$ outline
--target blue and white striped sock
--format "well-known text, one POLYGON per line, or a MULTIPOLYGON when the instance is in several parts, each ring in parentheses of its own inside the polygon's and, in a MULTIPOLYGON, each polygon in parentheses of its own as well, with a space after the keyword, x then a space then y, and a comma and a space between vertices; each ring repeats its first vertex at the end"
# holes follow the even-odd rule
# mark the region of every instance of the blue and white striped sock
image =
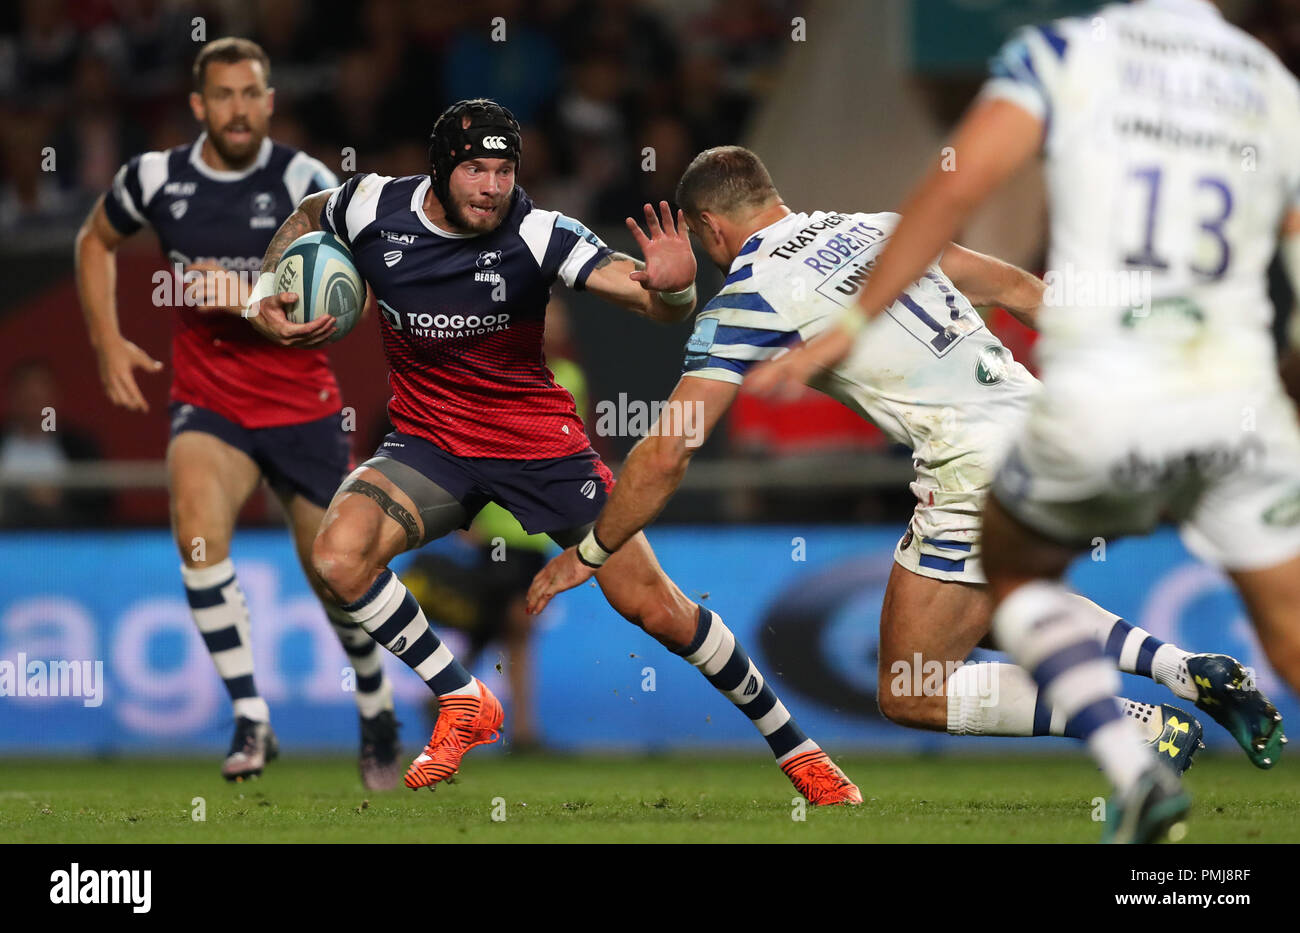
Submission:
MULTIPOLYGON (((951 674, 946 683, 948 712, 947 732, 958 735, 1016 736, 1064 736, 1083 739, 1083 721, 1078 716, 1069 720, 1062 712, 1052 709, 1030 674, 1018 666, 999 662, 964 663, 951 674)), ((1159 734, 1162 719, 1159 707, 1119 697, 1120 709, 1143 729, 1148 739, 1159 734)))
POLYGON ((192 568, 181 564, 181 574, 192 615, 219 674, 225 684, 232 701, 235 716, 262 722, 269 722, 269 707, 257 691, 254 680, 254 664, 251 646, 249 614, 246 601, 235 576, 232 560, 228 558, 209 566, 192 568))
POLYGON ((392 571, 386 568, 362 597, 355 602, 339 607, 345 617, 357 623, 377 641, 414 670, 437 696, 461 694, 480 695, 478 684, 432 631, 418 603, 392 571))
POLYGON ((1106 655, 1112 658, 1121 671, 1147 677, 1165 686, 1182 699, 1196 700, 1197 691, 1185 662, 1193 654, 1171 643, 1163 642, 1147 631, 1130 623, 1081 596, 1072 594, 1076 602, 1086 610, 1086 617, 1092 625, 1106 655))
POLYGON ((325 608, 330 623, 341 643, 355 674, 355 697, 360 715, 365 718, 372 718, 381 712, 393 709, 393 692, 391 683, 385 676, 379 646, 371 635, 341 609, 327 604, 325 608))
POLYGON ((767 742, 779 765, 794 756, 818 749, 819 745, 806 736, 729 629, 716 614, 700 605, 695 636, 689 644, 675 652, 697 667, 709 682, 721 692, 749 718, 767 742))
POLYGON ((1134 721, 1125 717, 1115 696, 1121 684, 1113 663, 1105 656, 1088 620, 1065 586, 1045 581, 1036 581, 1019 587, 998 606, 992 624, 997 643, 1033 676, 1048 706, 1061 715, 1087 744, 1106 775, 1120 792, 1128 790, 1152 761, 1151 753, 1142 747, 1143 738, 1134 721))
MULTIPOLYGON (((1062 715, 1049 708, 1040 692, 1035 702, 1033 736, 1062 736, 1080 739, 1086 738, 1082 731, 1082 723, 1077 716, 1068 720, 1062 715)), ((1159 734, 1162 721, 1160 707, 1128 699, 1124 697, 1116 697, 1124 715, 1135 721, 1142 729, 1147 740, 1159 734)))

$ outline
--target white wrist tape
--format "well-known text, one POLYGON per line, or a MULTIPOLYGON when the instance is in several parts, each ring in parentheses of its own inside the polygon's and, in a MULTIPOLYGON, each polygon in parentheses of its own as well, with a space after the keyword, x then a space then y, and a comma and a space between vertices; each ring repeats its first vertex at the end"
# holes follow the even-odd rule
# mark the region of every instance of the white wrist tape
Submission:
POLYGON ((606 550, 597 542, 594 527, 577 546, 577 554, 583 563, 594 568, 600 567, 612 556, 612 552, 606 550))
POLYGON ((244 319, 257 316, 260 310, 260 301, 264 298, 276 293, 275 286, 275 275, 271 272, 262 272, 259 277, 257 283, 249 297, 248 303, 241 314, 244 319))
POLYGON ((661 291, 657 293, 662 301, 667 304, 675 306, 687 305, 694 302, 696 297, 696 285, 692 282, 689 286, 681 290, 673 292, 667 292, 661 291))

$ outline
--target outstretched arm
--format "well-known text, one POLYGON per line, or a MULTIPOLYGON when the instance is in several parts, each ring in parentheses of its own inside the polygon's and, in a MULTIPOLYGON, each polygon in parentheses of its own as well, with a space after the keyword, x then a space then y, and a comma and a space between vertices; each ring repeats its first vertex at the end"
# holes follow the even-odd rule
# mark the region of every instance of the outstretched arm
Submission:
POLYGON ((601 512, 587 541, 563 551, 536 575, 528 593, 528 612, 540 613, 555 594, 579 585, 594 576, 604 558, 625 544, 657 517, 679 486, 695 450, 703 444, 734 399, 739 387, 735 383, 686 375, 679 382, 651 433, 638 442, 627 458, 613 492, 601 512), (596 545, 596 553, 588 553, 592 543, 596 545))
POLYGON ((645 262, 617 252, 603 258, 589 274, 585 284, 588 290, 616 304, 660 322, 672 323, 686 319, 694 309, 696 264, 683 214, 680 210, 675 222, 667 201, 660 201, 661 223, 650 203, 644 206, 649 237, 630 216, 625 221, 645 258, 645 262))
POLYGON ((314 347, 326 342, 336 328, 334 317, 328 315, 306 324, 292 324, 286 317, 285 308, 294 304, 300 296, 291 292, 275 292, 275 271, 284 253, 293 242, 303 235, 320 229, 320 217, 326 203, 336 189, 327 189, 304 198, 276 232, 265 252, 258 284, 243 315, 256 330, 269 340, 282 346, 314 347))
POLYGON ((1046 284, 1036 276, 1014 265, 953 243, 948 246, 938 264, 942 271, 974 306, 996 305, 1004 308, 1029 328, 1037 329, 1036 318, 1046 290, 1046 284))

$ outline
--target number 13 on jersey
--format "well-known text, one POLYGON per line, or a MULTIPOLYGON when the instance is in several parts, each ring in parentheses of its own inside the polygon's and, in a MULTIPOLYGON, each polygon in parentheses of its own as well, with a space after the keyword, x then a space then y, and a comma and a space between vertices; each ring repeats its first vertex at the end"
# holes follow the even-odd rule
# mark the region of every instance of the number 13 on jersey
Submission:
POLYGON ((1227 274, 1233 252, 1223 229, 1232 213, 1234 201, 1231 189, 1224 178, 1210 173, 1202 174, 1176 185, 1157 164, 1130 168, 1127 177, 1140 220, 1136 232, 1136 244, 1122 256, 1124 265, 1130 268, 1144 268, 1174 275, 1182 275, 1180 264, 1202 281, 1217 281, 1227 274))

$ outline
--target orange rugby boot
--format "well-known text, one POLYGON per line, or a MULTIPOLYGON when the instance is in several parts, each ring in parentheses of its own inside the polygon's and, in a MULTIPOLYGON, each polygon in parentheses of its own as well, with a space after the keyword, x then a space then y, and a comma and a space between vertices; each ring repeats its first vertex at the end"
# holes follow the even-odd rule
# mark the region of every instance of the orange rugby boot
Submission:
POLYGON ((818 806, 835 805, 858 805, 864 801, 859 790, 822 749, 815 749, 793 757, 780 766, 797 790, 811 803, 818 806))
POLYGON ((500 703, 487 687, 476 678, 481 696, 453 695, 440 697, 439 713, 431 739, 422 752, 412 763, 406 772, 404 782, 410 788, 432 787, 458 772, 462 757, 469 749, 482 744, 489 744, 498 740, 504 717, 500 703))

